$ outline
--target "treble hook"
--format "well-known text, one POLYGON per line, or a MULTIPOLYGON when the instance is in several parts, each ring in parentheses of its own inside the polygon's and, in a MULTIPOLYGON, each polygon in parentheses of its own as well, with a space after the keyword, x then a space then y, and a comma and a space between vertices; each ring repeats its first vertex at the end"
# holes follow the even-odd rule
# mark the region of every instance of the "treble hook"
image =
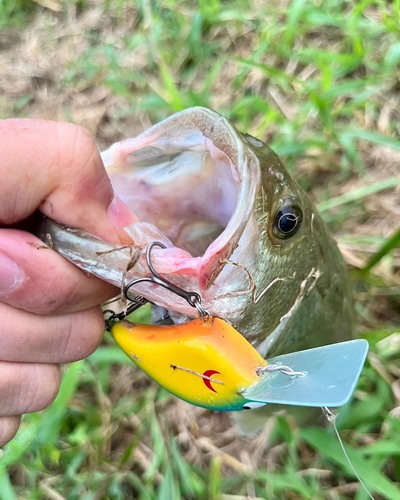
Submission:
POLYGON ((161 277, 155 270, 151 261, 151 252, 153 248, 157 246, 164 249, 167 247, 162 243, 155 241, 148 246, 146 253, 146 258, 147 264, 152 276, 148 277, 139 278, 129 283, 124 289, 124 294, 126 298, 130 303, 125 312, 117 313, 109 309, 102 312, 105 315, 110 313, 110 316, 106 320, 106 326, 109 331, 109 322, 120 321, 136 310, 149 302, 148 300, 141 296, 136 296, 132 297, 129 293, 130 288, 139 283, 146 282, 154 283, 167 289, 168 290, 185 299, 191 306, 196 308, 201 318, 206 320, 211 314, 201 306, 201 296, 196 292, 188 292, 161 277))
POLYGON ((143 296, 137 296, 129 299, 131 303, 126 309, 126 310, 119 313, 114 312, 111 308, 103 311, 103 315, 106 316, 108 313, 111 316, 105 317, 106 325, 106 329, 110 332, 109 323, 112 322, 120 321, 122 320, 141 307, 147 304, 148 302, 143 296))
POLYGON ((200 295, 196 292, 188 292, 161 277, 155 270, 151 261, 151 252, 153 248, 157 246, 164 249, 168 248, 163 243, 155 241, 150 244, 146 252, 146 257, 147 265, 153 276, 136 279, 127 285, 124 290, 125 297, 129 300, 133 300, 128 294, 131 287, 142 282, 147 282, 154 283, 167 289, 168 290, 185 299, 191 306, 196 308, 202 318, 206 318, 210 316, 210 313, 202 307, 200 295))

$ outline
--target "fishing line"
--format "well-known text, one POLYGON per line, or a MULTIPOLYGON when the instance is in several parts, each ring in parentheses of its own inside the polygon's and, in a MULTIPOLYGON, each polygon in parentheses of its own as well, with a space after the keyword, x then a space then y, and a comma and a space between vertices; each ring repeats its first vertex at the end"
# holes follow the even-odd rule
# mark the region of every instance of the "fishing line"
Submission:
MULTIPOLYGON (((333 427, 344 455, 352 470, 361 485, 370 498, 371 500, 375 500, 375 499, 370 492, 360 477, 352 463, 345 448, 336 425, 336 420, 338 413, 335 414, 330 411, 328 407, 324 406, 326 407, 321 407, 322 412, 328 421, 333 427)), ((261 375, 262 373, 278 371, 285 375, 293 377, 300 377, 308 375, 306 372, 301 372, 295 371, 288 366, 280 365, 268 365, 259 370, 258 374, 261 375)))
POLYGON ((375 500, 374 498, 360 477, 352 463, 347 453, 342 440, 338 431, 336 424, 336 419, 338 415, 333 413, 326 407, 321 407, 322 411, 324 415, 328 421, 333 427, 340 444, 342 450, 353 472, 361 485, 371 499, 371 500, 375 500))

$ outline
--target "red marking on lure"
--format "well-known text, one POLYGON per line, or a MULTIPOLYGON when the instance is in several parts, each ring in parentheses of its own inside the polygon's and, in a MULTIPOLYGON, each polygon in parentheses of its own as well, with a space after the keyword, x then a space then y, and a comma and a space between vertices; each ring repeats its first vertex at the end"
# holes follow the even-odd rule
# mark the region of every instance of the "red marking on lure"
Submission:
MULTIPOLYGON (((217 392, 211 384, 211 380, 205 379, 203 379, 203 381, 207 388, 211 390, 213 392, 217 393, 217 392)), ((207 377, 212 377, 212 375, 216 374, 220 374, 220 372, 213 370, 207 370, 202 374, 207 377)))

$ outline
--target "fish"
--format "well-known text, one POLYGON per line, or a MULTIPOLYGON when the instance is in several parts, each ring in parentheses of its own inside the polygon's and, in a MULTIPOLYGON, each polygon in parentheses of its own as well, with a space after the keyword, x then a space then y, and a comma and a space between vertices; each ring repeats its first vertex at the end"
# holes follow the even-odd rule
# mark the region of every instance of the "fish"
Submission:
MULTIPOLYGON (((136 137, 115 144, 101 154, 115 192, 136 215, 137 221, 124 229, 132 240, 132 244, 118 247, 76 228, 70 228, 44 217, 37 234, 67 259, 84 270, 122 289, 133 281, 151 274, 146 262, 146 250, 152 242, 159 242, 166 247, 152 250, 152 263, 158 274, 182 289, 200 294, 202 306, 214 317, 223 320, 239 332, 264 358, 349 340, 353 337, 354 317, 350 287, 345 264, 338 248, 326 225, 308 196, 293 178, 277 155, 262 141, 248 134, 239 132, 228 119, 209 109, 197 107, 187 109, 169 117, 136 137)), ((154 310, 153 323, 167 312, 173 322, 178 324, 196 319, 198 313, 185 299, 154 283, 142 282, 135 285, 131 291, 151 302, 154 310)))

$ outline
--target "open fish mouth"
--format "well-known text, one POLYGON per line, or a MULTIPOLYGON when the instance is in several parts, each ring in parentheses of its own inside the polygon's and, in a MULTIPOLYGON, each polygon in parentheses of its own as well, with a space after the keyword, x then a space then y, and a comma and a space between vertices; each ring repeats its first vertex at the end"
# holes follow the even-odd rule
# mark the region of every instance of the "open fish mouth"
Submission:
MULTIPOLYGON (((167 249, 153 249, 152 261, 156 271, 183 288, 200 293, 204 305, 211 313, 221 317, 232 316, 241 309, 237 299, 227 307, 230 292, 239 292, 248 287, 249 280, 242 266, 250 273, 255 271, 258 250, 256 242, 259 236, 253 210, 260 179, 259 161, 249 146, 248 139, 256 148, 264 144, 249 136, 245 138, 227 120, 211 110, 200 108, 193 108, 172 116, 135 138, 115 144, 101 155, 116 194, 128 205, 137 218, 137 222, 124 229, 133 240, 132 249, 117 248, 111 253, 113 245, 100 243, 97 239, 80 231, 69 231, 64 235, 62 225, 57 229, 52 221, 47 222, 41 233, 50 233, 56 250, 80 267, 118 286, 148 274, 144 258, 145 249, 154 241, 162 242, 167 249), (229 259, 242 267, 229 266, 230 272, 222 276, 229 259), (132 250, 142 250, 139 258, 132 258, 132 250)), ((192 317, 195 311, 181 299, 155 285, 139 284, 133 290, 155 304, 192 317)))
POLYGON ((251 217, 259 178, 258 160, 246 154, 242 137, 225 118, 212 111, 200 108, 194 108, 188 111, 175 115, 136 138, 116 144, 103 153, 102 157, 115 191, 138 218, 138 222, 125 229, 137 246, 146 246, 156 239, 166 245, 168 250, 160 253, 161 257, 157 267, 158 272, 169 275, 178 274, 196 277, 201 289, 207 289, 224 265, 223 261, 232 255, 251 217))

